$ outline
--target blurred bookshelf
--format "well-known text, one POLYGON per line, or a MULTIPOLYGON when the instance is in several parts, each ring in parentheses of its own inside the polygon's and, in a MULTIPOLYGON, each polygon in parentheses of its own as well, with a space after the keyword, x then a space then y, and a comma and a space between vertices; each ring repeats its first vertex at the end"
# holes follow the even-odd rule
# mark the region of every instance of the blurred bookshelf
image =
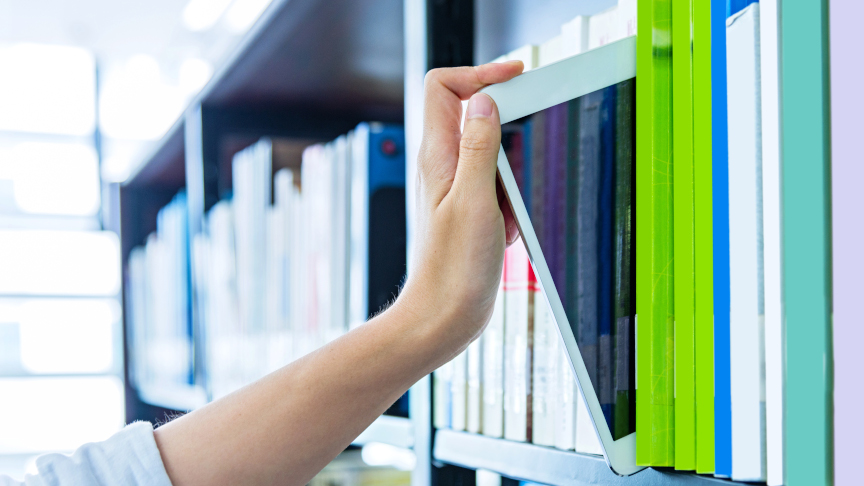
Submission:
MULTIPOLYGON (((540 44, 548 40, 550 29, 559 29, 562 20, 593 14, 617 4, 616 0, 554 1, 539 3, 529 0, 447 0, 443 1, 379 0, 274 0, 228 59, 120 190, 124 307, 129 309, 130 262, 134 263, 134 248, 144 245, 158 226, 159 212, 182 194, 189 240, 205 234, 211 238, 213 207, 238 196, 235 177, 238 157, 264 139, 287 148, 281 164, 273 155, 270 186, 276 200, 278 170, 286 170, 298 177, 306 147, 335 140, 371 121, 404 126, 405 200, 414 202, 415 160, 419 149, 424 75, 429 69, 487 62, 525 44, 540 44)), ((489 470, 509 478, 552 484, 608 484, 693 485, 720 482, 709 477, 652 468, 625 479, 615 475, 600 456, 433 427, 433 383, 428 376, 411 388, 408 409, 378 418, 352 445, 382 444, 412 450, 417 459, 411 474, 412 484, 475 483, 475 469, 489 470)), ((166 415, 197 409, 221 394, 208 379, 208 341, 195 297, 190 297, 190 372, 184 383, 151 383, 135 380, 129 311, 124 312, 126 355, 126 420, 164 421, 166 415)), ((408 245, 410 255, 411 205, 406 205, 408 245)), ((249 383, 248 375, 234 384, 249 383)))

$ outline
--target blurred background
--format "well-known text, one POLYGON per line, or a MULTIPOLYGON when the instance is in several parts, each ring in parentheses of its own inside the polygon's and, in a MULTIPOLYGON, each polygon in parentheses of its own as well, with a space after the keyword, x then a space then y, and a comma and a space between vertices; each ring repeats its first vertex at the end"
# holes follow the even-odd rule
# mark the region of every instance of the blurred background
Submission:
POLYGON ((0 207, 0 418, 0 473, 20 478, 39 454, 51 451, 70 451, 82 443, 107 438, 125 424, 120 286, 121 280, 118 201, 119 185, 135 172, 153 146, 178 119, 194 95, 209 81, 215 69, 267 7, 271 0, 157 0, 146 2, 123 0, 49 0, 27 1, 1 0, 0 5, 0 207))

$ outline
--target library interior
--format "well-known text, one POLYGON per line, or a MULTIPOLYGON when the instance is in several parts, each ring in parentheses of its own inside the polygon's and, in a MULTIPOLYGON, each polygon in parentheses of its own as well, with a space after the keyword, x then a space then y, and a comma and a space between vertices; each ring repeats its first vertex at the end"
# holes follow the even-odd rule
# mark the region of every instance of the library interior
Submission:
POLYGON ((864 3, 843 0, 153 0, 0 0, 0 484, 273 484, 325 486, 699 485, 838 486, 864 484, 864 473, 856 473, 864 432, 856 403, 863 403, 864 322, 855 303, 864 298, 864 255, 855 241, 864 235, 864 159, 853 143, 864 132, 861 52, 864 3), (501 124, 494 95, 474 94, 487 84, 512 85, 569 63, 580 63, 583 78, 615 80, 501 124), (467 220, 493 221, 493 240, 475 242, 484 226, 467 220))

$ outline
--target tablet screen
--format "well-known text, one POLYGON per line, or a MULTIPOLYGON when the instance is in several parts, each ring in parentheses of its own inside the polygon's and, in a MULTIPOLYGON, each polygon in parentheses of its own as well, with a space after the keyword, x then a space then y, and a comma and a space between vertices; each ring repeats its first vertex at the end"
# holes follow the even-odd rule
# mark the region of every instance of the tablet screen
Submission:
POLYGON ((502 143, 595 391, 612 435, 616 440, 635 431, 635 155, 635 80, 631 79, 509 123, 502 127, 502 143))

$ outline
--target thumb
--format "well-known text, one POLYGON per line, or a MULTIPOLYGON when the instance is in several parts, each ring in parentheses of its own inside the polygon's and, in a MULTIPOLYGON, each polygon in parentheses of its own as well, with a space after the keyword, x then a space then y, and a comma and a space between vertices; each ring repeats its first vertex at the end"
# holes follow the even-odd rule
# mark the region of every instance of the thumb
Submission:
POLYGON ((464 127, 461 137, 458 162, 454 182, 454 186, 468 191, 485 190, 495 193, 496 169, 497 161, 501 140, 501 128, 499 115, 497 107, 491 97, 483 93, 477 93, 470 98, 466 111, 464 127))

